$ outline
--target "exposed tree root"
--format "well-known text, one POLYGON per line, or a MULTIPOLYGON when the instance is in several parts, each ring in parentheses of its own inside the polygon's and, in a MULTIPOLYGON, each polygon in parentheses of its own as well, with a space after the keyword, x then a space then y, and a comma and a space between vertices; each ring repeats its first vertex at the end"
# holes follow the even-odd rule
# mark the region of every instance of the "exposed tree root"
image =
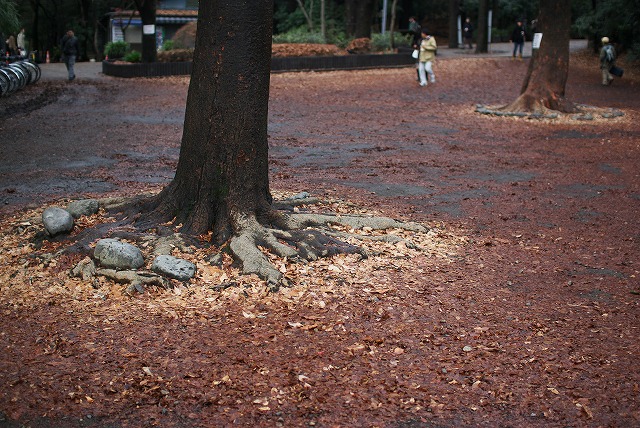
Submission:
POLYGON ((126 292, 131 294, 144 291, 144 286, 153 285, 166 289, 171 288, 171 282, 165 278, 152 272, 124 270, 119 271, 115 269, 101 269, 97 268, 93 260, 87 257, 77 264, 71 271, 72 276, 81 278, 85 281, 91 281, 97 276, 103 276, 116 282, 128 285, 126 292))
POLYGON ((119 271, 112 269, 97 269, 96 274, 113 280, 119 283, 129 284, 126 290, 130 295, 136 291, 143 292, 144 290, 143 286, 152 285, 167 289, 172 287, 170 281, 163 277, 154 273, 138 271, 119 271))
MULTIPOLYGON (((255 222, 239 235, 232 238, 228 246, 233 255, 242 265, 243 273, 255 274, 267 281, 268 286, 275 290, 281 285, 289 284, 281 271, 277 270, 260 248, 262 247, 281 257, 289 259, 311 261, 337 254, 349 254, 358 253, 366 257, 364 249, 335 238, 344 238, 356 237, 361 240, 369 238, 355 233, 338 232, 330 228, 333 224, 356 229, 368 228, 372 230, 402 229, 412 231, 427 232, 426 228, 416 223, 405 223, 386 217, 374 217, 343 215, 303 213, 284 215, 284 230, 267 228, 255 222)), ((372 237, 372 240, 383 240, 387 242, 401 242, 403 238, 390 234, 384 236, 372 237)))
MULTIPOLYGON (((428 232, 427 228, 417 223, 399 221, 386 217, 297 212, 321 201, 304 193, 296 197, 273 203, 270 209, 260 215, 239 215, 233 221, 236 232, 224 246, 241 266, 243 273, 256 275, 265 281, 271 290, 276 290, 281 286, 289 285, 287 278, 269 259, 268 253, 292 261, 311 261, 339 254, 360 254, 363 259, 368 256, 364 247, 349 242, 370 240, 395 243, 405 242, 407 247, 416 248, 413 244, 392 233, 392 228, 418 232, 428 232), (371 234, 373 230, 389 232, 371 234)), ((193 245, 203 244, 197 238, 175 232, 179 227, 172 224, 155 224, 151 229, 147 223, 140 227, 135 209, 142 210, 145 201, 137 200, 102 200, 101 206, 116 211, 118 220, 108 223, 98 224, 82 231, 75 238, 76 242, 66 248, 64 252, 91 254, 91 246, 95 241, 106 237, 123 239, 142 244, 149 255, 171 254, 173 248, 188 253, 193 245)), ((103 276, 120 283, 128 284, 127 292, 142 291, 144 285, 154 285, 165 288, 170 286, 170 281, 157 274, 144 271, 101 269, 89 258, 85 258, 74 268, 72 274, 85 280, 91 280, 96 276, 103 276)))
POLYGON ((528 108, 520 104, 513 104, 506 106, 488 106, 477 104, 475 111, 482 114, 500 117, 518 117, 530 119, 566 119, 580 121, 588 121, 602 119, 614 119, 624 116, 623 112, 614 108, 601 108, 590 106, 577 104, 569 111, 553 110, 548 108, 541 104, 528 108))

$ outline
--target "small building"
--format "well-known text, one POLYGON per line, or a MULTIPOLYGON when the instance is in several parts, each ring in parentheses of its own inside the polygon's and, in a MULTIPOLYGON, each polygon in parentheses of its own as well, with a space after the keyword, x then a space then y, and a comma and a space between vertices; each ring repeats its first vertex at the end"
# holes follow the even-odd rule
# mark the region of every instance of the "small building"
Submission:
MULTIPOLYGON (((166 40, 171 39, 177 31, 186 23, 197 20, 198 12, 198 0, 160 0, 156 12, 156 44, 159 49, 166 40)), ((141 51, 142 47, 142 21, 137 11, 129 10, 116 10, 113 12, 109 13, 109 30, 107 41, 124 41, 130 44, 133 50, 141 51)))

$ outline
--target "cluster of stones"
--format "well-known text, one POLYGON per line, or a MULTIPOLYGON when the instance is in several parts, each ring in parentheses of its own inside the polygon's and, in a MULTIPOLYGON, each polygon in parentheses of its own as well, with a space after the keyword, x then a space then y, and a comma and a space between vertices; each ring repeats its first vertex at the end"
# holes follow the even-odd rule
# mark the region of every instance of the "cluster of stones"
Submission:
MULTIPOLYGON (((557 113, 551 113, 547 114, 539 113, 513 112, 497 110, 492 109, 481 104, 477 104, 475 111, 478 113, 489 115, 505 117, 518 117, 534 119, 557 119, 560 115, 557 113)), ((611 119, 624 116, 624 112, 613 108, 611 108, 606 111, 597 115, 602 118, 611 119)), ((581 120, 585 121, 594 120, 595 118, 594 114, 587 112, 585 113, 579 113, 569 116, 574 120, 581 120)), ((588 106, 578 106, 584 108, 593 108, 588 106)))
MULTIPOLYGON (((96 275, 102 275, 120 282, 129 282, 131 288, 143 292, 142 286, 146 284, 154 284, 162 286, 169 286, 164 278, 137 271, 145 265, 144 256, 139 248, 132 244, 121 241, 117 239, 106 238, 98 241, 93 252, 94 260, 87 258, 79 263, 72 271, 73 275, 89 280, 96 275), (98 269, 95 262, 102 268, 98 269)), ((93 215, 99 211, 99 201, 92 199, 71 202, 65 209, 58 207, 49 207, 42 213, 42 218, 45 229, 51 237, 70 233, 74 226, 74 220, 84 215, 93 215)), ((196 267, 192 262, 165 254, 171 250, 172 245, 156 245, 156 253, 151 269, 156 274, 181 281, 187 281, 195 275, 196 267)))

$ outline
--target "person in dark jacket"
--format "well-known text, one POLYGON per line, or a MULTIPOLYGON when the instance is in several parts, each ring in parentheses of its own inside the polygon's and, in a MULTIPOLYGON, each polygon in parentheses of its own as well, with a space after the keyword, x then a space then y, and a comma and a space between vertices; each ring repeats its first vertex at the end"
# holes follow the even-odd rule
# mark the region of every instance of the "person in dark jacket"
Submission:
POLYGON ((522 60, 523 51, 526 35, 522 20, 518 20, 516 26, 513 31, 511 37, 511 41, 514 45, 512 58, 514 59, 516 58, 516 54, 518 51, 518 59, 522 60))
POLYGON ((76 77, 75 74, 74 67, 76 60, 80 53, 78 40, 75 36, 73 30, 68 30, 66 34, 61 41, 61 49, 66 67, 68 71, 68 77, 69 81, 73 81, 76 77))
POLYGON ((462 30, 464 42, 464 49, 468 44, 469 49, 473 49, 472 39, 473 35, 474 28, 470 21, 470 18, 466 18, 462 30))

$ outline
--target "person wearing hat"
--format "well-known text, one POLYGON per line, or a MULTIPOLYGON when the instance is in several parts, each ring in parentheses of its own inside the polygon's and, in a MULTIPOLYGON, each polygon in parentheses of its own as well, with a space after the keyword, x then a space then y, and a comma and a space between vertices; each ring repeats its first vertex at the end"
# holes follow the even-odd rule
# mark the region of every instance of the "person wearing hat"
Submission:
POLYGON ((524 44, 525 43, 526 35, 522 20, 518 20, 514 29, 511 36, 511 41, 514 45, 513 50, 512 59, 516 59, 516 55, 518 52, 518 59, 522 60, 524 44))
POLYGON ((603 46, 601 48, 599 57, 600 61, 600 67, 602 74, 602 85, 609 86, 613 80, 613 77, 610 72, 610 69, 615 66, 616 54, 615 50, 608 37, 603 37, 601 40, 603 46))
POLYGON ((434 37, 428 34, 427 30, 423 28, 421 32, 422 39, 420 44, 419 53, 419 66, 420 86, 427 86, 427 77, 430 77, 430 82, 435 84, 435 75, 433 71, 433 62, 435 59, 437 49, 437 45, 434 37))

